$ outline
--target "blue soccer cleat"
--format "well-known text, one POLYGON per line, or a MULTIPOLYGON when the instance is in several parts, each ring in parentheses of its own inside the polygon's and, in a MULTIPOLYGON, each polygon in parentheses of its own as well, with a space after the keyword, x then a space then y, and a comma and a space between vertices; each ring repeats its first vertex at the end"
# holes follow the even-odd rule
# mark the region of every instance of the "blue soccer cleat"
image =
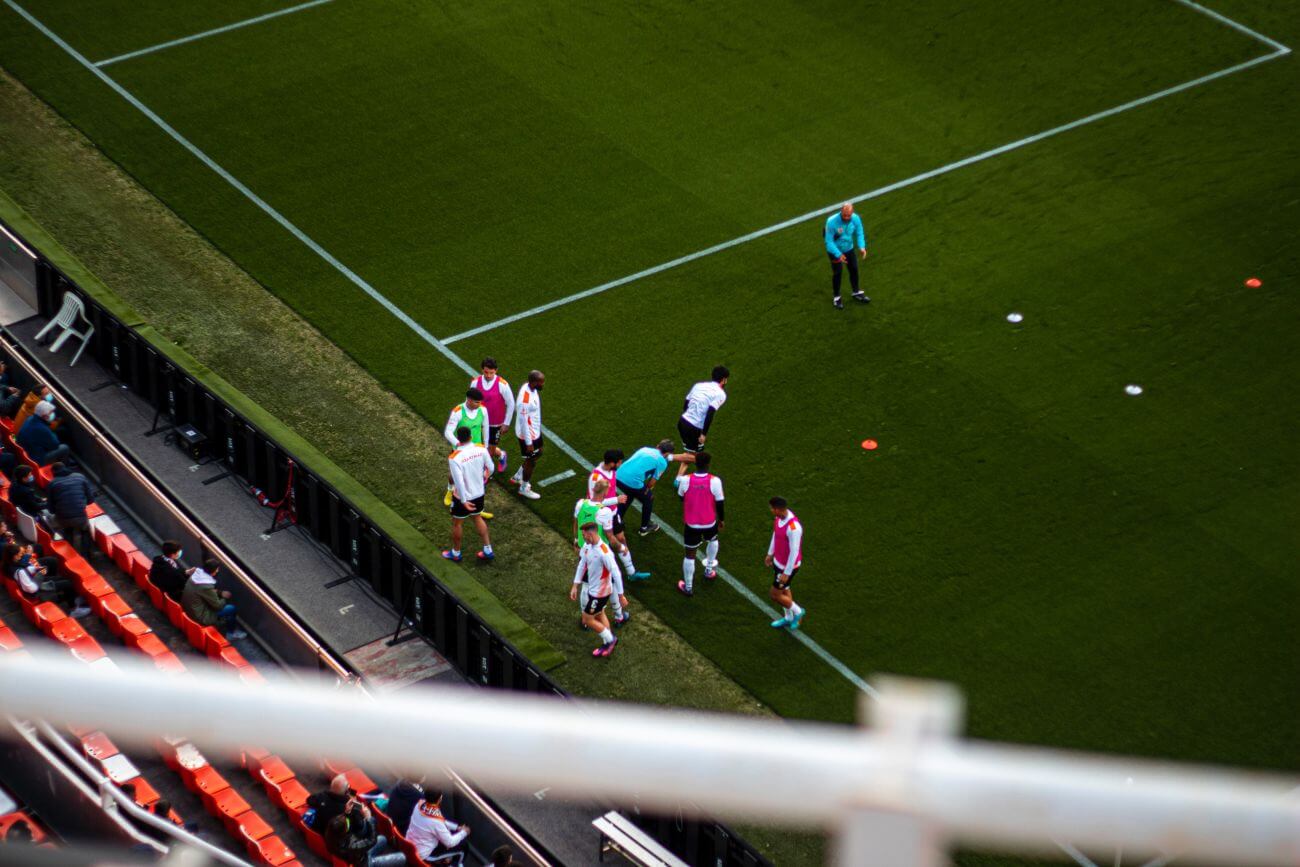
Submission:
POLYGON ((642 571, 637 571, 628 576, 629 580, 634 581, 644 581, 652 577, 650 572, 642 571))
POLYGON ((462 562, 463 555, 456 553, 454 554, 450 549, 441 551, 442 558, 455 562, 462 562))
POLYGON ((782 617, 771 622, 770 626, 777 629, 786 627, 790 625, 791 622, 782 617))
POLYGON ((790 626, 791 631, 798 630, 806 613, 807 613, 805 608, 796 616, 790 626))

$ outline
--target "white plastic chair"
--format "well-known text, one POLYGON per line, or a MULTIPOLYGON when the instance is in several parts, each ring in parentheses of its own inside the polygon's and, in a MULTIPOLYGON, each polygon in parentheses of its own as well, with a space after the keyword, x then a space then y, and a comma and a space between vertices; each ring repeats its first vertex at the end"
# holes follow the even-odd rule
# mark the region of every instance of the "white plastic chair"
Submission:
POLYGON ((71 361, 69 366, 75 366, 94 331, 94 327, 86 316, 83 303, 77 295, 70 291, 64 293, 62 306, 57 316, 38 332, 35 340, 40 341, 48 332, 57 327, 63 331, 50 347, 50 353, 57 353, 68 338, 74 336, 80 338, 81 344, 71 361), (75 327, 78 317, 86 322, 86 329, 78 332, 75 327))

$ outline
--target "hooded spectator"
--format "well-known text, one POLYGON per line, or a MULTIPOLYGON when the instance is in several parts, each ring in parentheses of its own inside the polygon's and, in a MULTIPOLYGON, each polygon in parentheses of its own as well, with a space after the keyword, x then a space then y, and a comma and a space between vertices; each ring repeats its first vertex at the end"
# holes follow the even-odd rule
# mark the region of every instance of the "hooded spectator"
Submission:
POLYGON ((416 780, 403 778, 399 780, 390 793, 386 808, 386 812, 399 832, 404 836, 406 835, 414 809, 417 803, 424 798, 424 776, 416 780))
POLYGON ((194 568, 182 592, 181 604, 186 614, 202 626, 218 626, 228 638, 237 639, 246 637, 246 633, 238 628, 236 622, 236 606, 230 602, 231 594, 228 590, 219 590, 216 585, 216 574, 219 569, 217 561, 210 559, 204 562, 203 568, 194 568))
POLYGON ((31 467, 24 464, 16 466, 12 478, 12 485, 9 492, 9 498, 12 504, 20 511, 31 516, 36 516, 42 513, 46 507, 46 497, 37 489, 35 476, 31 467))

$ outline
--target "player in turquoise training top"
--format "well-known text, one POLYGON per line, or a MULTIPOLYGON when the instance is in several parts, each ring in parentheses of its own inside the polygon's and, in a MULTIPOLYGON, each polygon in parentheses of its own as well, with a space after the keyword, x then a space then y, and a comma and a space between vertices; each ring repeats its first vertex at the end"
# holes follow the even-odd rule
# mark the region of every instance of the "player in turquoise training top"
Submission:
POLYGON ((832 272, 833 303, 836 309, 843 309, 840 290, 843 270, 847 266, 854 301, 867 304, 871 299, 863 293, 859 284, 858 260, 867 257, 867 243, 861 218, 855 214, 853 204, 846 201, 837 214, 832 214, 826 221, 823 234, 824 246, 831 262, 832 272))

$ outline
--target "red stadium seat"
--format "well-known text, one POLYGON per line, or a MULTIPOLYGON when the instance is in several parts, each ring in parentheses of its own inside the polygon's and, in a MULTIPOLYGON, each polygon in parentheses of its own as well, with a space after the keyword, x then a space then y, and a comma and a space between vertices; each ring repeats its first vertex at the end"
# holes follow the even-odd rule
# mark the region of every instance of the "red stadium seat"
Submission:
POLYGON ((170 652, 167 646, 157 634, 150 631, 137 634, 127 632, 127 642, 136 649, 145 654, 154 658, 170 652))
POLYGON ((251 807, 246 800, 223 779, 226 787, 213 792, 206 792, 200 791, 200 796, 208 812, 219 819, 233 832, 236 826, 233 820, 250 811, 251 807))
POLYGON ((203 627, 198 623, 187 615, 182 614, 182 620, 181 627, 184 633, 191 646, 201 651, 204 646, 203 627))
POLYGON ((201 632, 202 640, 201 648, 207 657, 215 659, 219 658, 222 650, 230 646, 229 642, 216 627, 203 627, 201 632))
POLYGON ((265 786, 268 796, 279 808, 288 813, 300 815, 306 810, 307 800, 310 796, 310 792, 295 778, 289 778, 278 784, 269 784, 265 786))
POLYGON ((349 782, 349 786, 359 794, 368 794, 376 791, 379 787, 366 773, 359 768, 355 767, 344 772, 349 782))
POLYGON ((77 586, 81 595, 88 598, 104 596, 115 592, 112 587, 103 577, 96 573, 88 575, 75 575, 72 580, 77 586))
POLYGON ((129 781, 134 786, 135 792, 135 801, 137 805, 147 808, 152 804, 159 800, 161 796, 143 777, 137 777, 129 781))
POLYGON ((224 789, 229 788, 229 784, 219 772, 209 764, 204 764, 192 768, 181 766, 178 771, 185 786, 196 793, 212 795, 224 789))
POLYGON ((271 867, 281 867, 295 860, 294 854, 280 837, 274 835, 255 840, 248 836, 247 832, 241 829, 241 835, 244 839, 246 848, 250 856, 259 863, 271 867))
POLYGON ((52 602, 43 602, 33 605, 31 619, 38 628, 47 635, 51 635, 51 630, 54 624, 62 620, 68 619, 60 607, 52 602))
POLYGON ((216 658, 219 663, 229 666, 237 670, 250 665, 237 648, 233 646, 229 645, 220 649, 216 658))
POLYGON ((265 679, 253 664, 247 664, 237 669, 238 675, 243 682, 249 684, 265 684, 265 679))
POLYGON ((114 635, 120 636, 121 632, 119 622, 122 617, 133 613, 132 607, 121 596, 114 592, 103 595, 90 597, 86 601, 102 621, 107 625, 114 635))
POLYGON ((100 516, 104 514, 104 511, 101 506, 95 503, 92 503, 87 506, 86 514, 89 519, 92 519, 100 516))
POLYGON ((165 597, 163 591, 151 582, 146 581, 144 588, 148 594, 150 601, 155 608, 160 611, 165 611, 165 597))
POLYGON ((114 564, 125 573, 129 575, 131 571, 131 555, 138 550, 133 541, 125 534, 120 534, 112 538, 114 543, 112 557, 114 564))
POLYGON ((128 571, 136 585, 143 589, 147 589, 148 578, 152 564, 148 556, 138 550, 131 553, 128 571))
POLYGON ((258 772, 269 792, 270 786, 277 786, 288 780, 295 778, 295 774, 278 756, 272 755, 260 761, 258 772))
POLYGON ((65 642, 75 657, 84 663, 91 663, 108 658, 101 645, 92 637, 87 634, 80 638, 65 642))
POLYGON ((23 646, 21 641, 15 633, 6 626, 0 626, 0 650, 5 652, 17 650, 23 646))
POLYGON ((153 656, 154 665, 160 670, 169 673, 178 674, 186 671, 184 664, 176 654, 169 651, 153 656))
POLYGON ((229 829, 232 835, 240 835, 253 840, 260 840, 273 834, 275 830, 255 812, 250 810, 237 818, 229 829))
POLYGON ((170 597, 164 596, 164 609, 172 625, 179 629, 183 629, 184 618, 186 617, 180 604, 170 597))

